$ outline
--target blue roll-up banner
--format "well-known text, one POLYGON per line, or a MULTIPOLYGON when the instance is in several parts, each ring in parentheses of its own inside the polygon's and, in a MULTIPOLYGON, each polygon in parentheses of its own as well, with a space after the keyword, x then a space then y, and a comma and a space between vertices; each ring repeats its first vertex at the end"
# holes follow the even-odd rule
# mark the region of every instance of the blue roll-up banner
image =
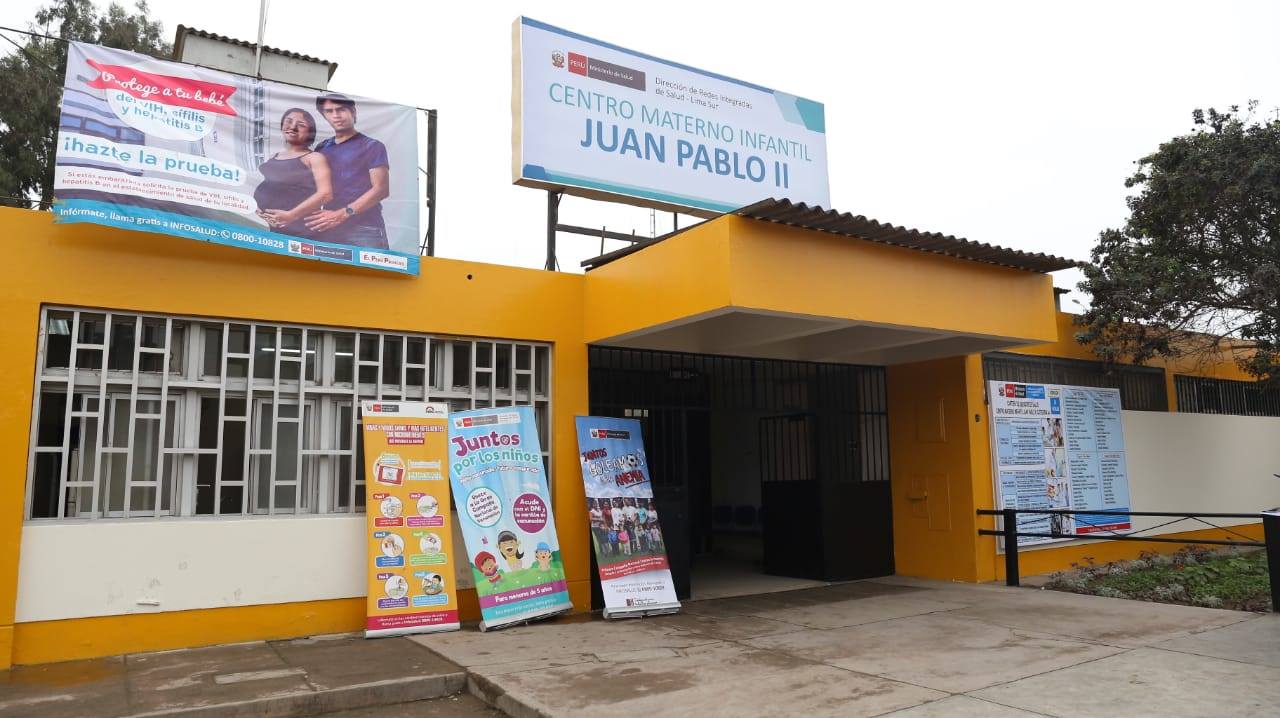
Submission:
POLYGON ((586 494, 588 515, 605 605, 605 618, 635 617, 677 612, 680 607, 670 572, 642 440, 640 423, 633 419, 580 416, 576 418, 579 454, 586 494))
POLYGON ((482 616, 481 630, 500 628, 562 613, 572 610, 554 520, 540 443, 533 408, 525 406, 474 410, 450 414, 449 427, 450 478, 482 616))

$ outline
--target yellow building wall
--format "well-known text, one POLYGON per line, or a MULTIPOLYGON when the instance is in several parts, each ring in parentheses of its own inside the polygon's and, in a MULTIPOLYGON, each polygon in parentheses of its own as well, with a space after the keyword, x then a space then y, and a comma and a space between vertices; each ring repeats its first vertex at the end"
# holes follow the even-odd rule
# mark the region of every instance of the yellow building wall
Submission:
POLYGON ((729 243, 727 226, 722 219, 696 226, 677 236, 595 269, 585 276, 586 313, 584 334, 588 342, 615 337, 654 326, 675 322, 726 307, 731 303, 729 276, 729 243))
POLYGON ((1011 339, 1011 344, 1029 341, 1048 341, 1058 337, 1053 312, 1052 278, 1046 275, 740 217, 728 216, 716 221, 728 227, 732 273, 731 295, 735 306, 795 314, 1011 339))
MULTIPOLYGON (((1156 358, 1144 366, 1159 367, 1164 371, 1170 411, 1177 411, 1174 376, 1179 374, 1233 380, 1251 381, 1252 377, 1239 368, 1232 357, 1225 355, 1217 361, 1207 361, 1179 359, 1167 360, 1156 358)), ((1058 336, 1058 341, 1016 348, 1011 352, 1023 354, 1094 361, 1099 360, 1089 347, 1076 341, 1075 335, 1082 329, 1074 324, 1075 314, 1060 311, 1055 313, 1058 336)))
POLYGON ((1011 344, 1055 339, 1052 282, 1049 276, 730 215, 701 224, 669 239, 591 271, 586 278, 586 340, 591 343, 729 308, 752 309, 798 316, 829 318, 1010 339, 1011 344))
MULTIPOLYGON (((0 668, 15 660, 28 663, 309 633, 360 630, 363 626, 362 599, 55 621, 15 625, 15 608, 40 307, 42 303, 146 312, 552 342, 553 506, 572 600, 579 611, 589 608, 589 547, 586 521, 581 520, 585 502, 576 451, 574 416, 587 413, 587 349, 583 339, 583 276, 425 257, 419 278, 311 262, 188 240, 86 225, 54 225, 50 214, 0 208, 0 235, 6 239, 7 259, 0 267, 0 347, 0 440, 0 554, 0 668)), ((464 621, 479 617, 473 590, 463 590, 460 597, 464 621)))
MULTIPOLYGON (((590 607, 589 543, 572 417, 587 413, 587 343, 733 306, 1048 342, 1021 349, 1023 353, 1093 359, 1074 339, 1070 315, 1053 313, 1050 277, 734 217, 723 217, 583 276, 424 257, 419 278, 297 260, 174 238, 82 225, 54 226, 48 214, 0 209, 0 233, 10 240, 8 261, 0 269, 0 341, 7 350, 0 357, 0 452, 0 510, 0 639, 0 666, 362 628, 362 598, 14 624, 39 310, 42 303, 146 312, 552 342, 553 503, 572 601, 581 611, 590 607)), ((979 537, 977 509, 993 506, 988 420, 980 355, 887 367, 895 553, 898 574, 982 582, 1002 577, 994 538, 979 537)), ((1025 553, 1024 573, 1054 570, 1091 556, 1101 561, 1134 556, 1147 545, 1107 543, 1025 553)), ((480 616, 473 590, 459 595, 464 621, 480 616)))

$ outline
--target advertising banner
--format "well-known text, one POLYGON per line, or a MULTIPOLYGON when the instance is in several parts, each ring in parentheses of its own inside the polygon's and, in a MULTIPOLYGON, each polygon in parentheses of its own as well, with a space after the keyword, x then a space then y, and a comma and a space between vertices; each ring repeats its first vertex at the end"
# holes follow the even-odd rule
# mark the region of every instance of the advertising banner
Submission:
POLYGON ((634 419, 578 416, 575 421, 591 532, 605 604, 605 618, 631 617, 676 612, 680 607, 670 572, 642 440, 640 423, 634 419))
POLYGON ((530 406, 494 408, 452 413, 449 423, 450 480, 456 494, 461 526, 482 615, 481 630, 499 628, 559 614, 572 610, 558 541, 534 412, 530 406))
POLYGON ((822 103, 657 58, 521 17, 514 23, 513 180, 517 184, 624 201, 629 203, 711 216, 773 197, 830 208, 824 110, 822 103))
MULTIPOLYGON (((989 381, 995 483, 998 508, 1128 511, 1130 506, 1120 395, 1117 389, 989 381)), ((1080 514, 1076 515, 1031 514, 1019 516, 1017 531, 1085 536, 1132 528, 1128 516, 1080 514)), ((1019 546, 1067 540, 1042 537, 1019 537, 1019 546)))
POLYGON ((86 222, 181 237, 307 259, 418 274, 417 112, 410 107, 256 79, 73 41, 69 46, 56 156, 54 209, 58 222, 86 222))
POLYGON ((439 403, 365 401, 362 408, 367 534, 369 551, 366 638, 458 629, 459 624, 450 506, 449 483, 445 475, 447 456, 447 405, 439 403))

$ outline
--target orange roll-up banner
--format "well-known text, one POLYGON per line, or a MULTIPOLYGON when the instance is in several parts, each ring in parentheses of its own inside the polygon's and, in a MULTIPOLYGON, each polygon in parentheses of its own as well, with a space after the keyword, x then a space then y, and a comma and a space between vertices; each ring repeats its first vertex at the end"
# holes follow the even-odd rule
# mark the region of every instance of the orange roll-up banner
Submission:
POLYGON ((450 487, 447 470, 447 404, 391 401, 362 402, 368 561, 366 638, 458 629, 459 624, 450 510, 450 487))

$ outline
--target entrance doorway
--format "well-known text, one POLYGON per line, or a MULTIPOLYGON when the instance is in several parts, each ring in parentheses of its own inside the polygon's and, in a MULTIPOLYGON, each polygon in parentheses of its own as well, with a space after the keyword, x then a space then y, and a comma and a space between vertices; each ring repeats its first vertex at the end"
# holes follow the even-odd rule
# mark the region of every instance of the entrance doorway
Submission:
POLYGON ((884 369, 880 367, 769 360, 599 347, 590 348, 590 408, 592 415, 634 418, 641 423, 653 489, 677 594, 681 599, 717 597, 802 588, 820 583, 893 574, 893 556, 884 369))

